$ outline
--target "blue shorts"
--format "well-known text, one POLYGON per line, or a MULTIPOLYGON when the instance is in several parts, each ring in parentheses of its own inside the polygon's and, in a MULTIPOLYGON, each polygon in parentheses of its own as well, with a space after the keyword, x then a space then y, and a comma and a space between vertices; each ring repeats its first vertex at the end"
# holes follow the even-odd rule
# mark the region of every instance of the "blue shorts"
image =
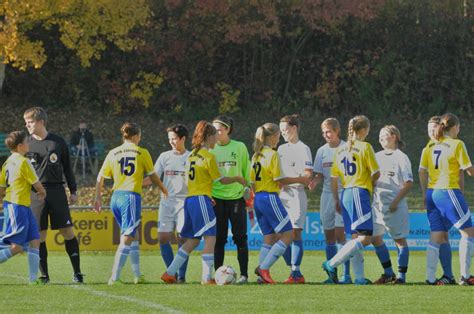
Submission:
POLYGON ((111 200, 111 208, 117 223, 120 227, 121 231, 121 235, 131 236, 134 237, 137 229, 141 221, 141 196, 135 192, 125 191, 121 191, 117 190, 113 192, 111 200))
POLYGON ((199 195, 197 196, 190 196, 185 199, 184 208, 184 224, 180 234, 181 237, 186 238, 200 238, 203 236, 216 236, 216 219, 211 200, 207 195, 199 195))
POLYGON ((372 235, 373 231, 373 225, 372 212, 370 198, 370 194, 367 189, 356 187, 352 187, 343 189, 342 196, 342 202, 343 216, 345 231, 348 234, 353 234, 358 233, 366 235, 372 235))
POLYGON ((36 220, 30 208, 25 206, 14 204, 7 201, 3 201, 4 217, 3 235, 0 236, 0 242, 7 244, 11 244, 13 243, 18 245, 25 246, 29 241, 40 239, 39 230, 36 220))
POLYGON ((282 233, 293 229, 289 216, 280 199, 277 193, 256 192, 254 202, 255 212, 262 234, 265 235, 276 233, 282 233))
POLYGON ((462 193, 459 189, 428 189, 426 193, 426 204, 428 219, 431 231, 435 232, 439 231, 448 232, 451 227, 453 226, 461 230, 467 228, 472 227, 471 214, 468 205, 465 200, 462 193))

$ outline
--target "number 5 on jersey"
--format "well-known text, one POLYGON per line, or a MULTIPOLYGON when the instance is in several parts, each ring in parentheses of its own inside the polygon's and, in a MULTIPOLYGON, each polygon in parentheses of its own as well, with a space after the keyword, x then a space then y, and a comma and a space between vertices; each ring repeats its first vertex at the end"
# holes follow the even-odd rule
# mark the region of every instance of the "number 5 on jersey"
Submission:
POLYGON ((136 168, 135 165, 134 160, 135 162, 136 157, 124 157, 120 159, 119 162, 121 169, 121 173, 124 175, 128 176, 132 176, 134 173, 136 168))
POLYGON ((188 176, 190 180, 194 180, 195 178, 195 167, 196 161, 191 161, 190 164, 189 172, 188 176))

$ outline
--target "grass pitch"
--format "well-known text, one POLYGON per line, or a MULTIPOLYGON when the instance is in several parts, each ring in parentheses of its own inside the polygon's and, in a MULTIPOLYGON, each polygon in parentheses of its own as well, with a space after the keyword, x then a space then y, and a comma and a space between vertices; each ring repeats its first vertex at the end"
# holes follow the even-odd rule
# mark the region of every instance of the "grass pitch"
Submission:
MULTIPOLYGON (((320 266, 324 259, 324 252, 305 252, 302 269, 308 283, 304 285, 258 285, 254 283, 240 286, 235 285, 223 286, 201 286, 199 283, 201 271, 201 260, 197 253, 191 256, 187 277, 188 283, 181 285, 164 285, 159 279, 165 268, 159 252, 144 252, 141 257, 142 271, 150 283, 139 285, 132 284, 132 275, 129 264, 125 266, 122 277, 126 284, 110 286, 106 284, 109 277, 113 261, 113 253, 82 253, 82 266, 86 281, 86 285, 75 285, 71 283, 72 275, 71 266, 65 252, 50 253, 49 259, 51 283, 45 286, 30 286, 26 285, 27 265, 26 255, 15 257, 0 266, 0 293, 2 297, 2 310, 12 312, 156 312, 252 312, 334 312, 338 311, 349 312, 437 312, 441 311, 456 312, 471 312, 474 298, 474 287, 454 286, 428 286, 423 284, 425 277, 425 252, 411 252, 408 276, 409 285, 401 286, 378 286, 324 285, 319 283, 327 278, 320 266)), ((365 252, 366 277, 375 280, 383 271, 373 252, 365 252)), ((289 270, 280 259, 272 269, 272 275, 275 280, 282 281, 288 276, 289 270)), ((229 252, 226 257, 226 264, 238 269, 235 252, 229 252)), ((253 270, 257 263, 257 253, 251 253, 249 269, 253 270)), ((453 257, 453 267, 457 280, 459 266, 457 252, 453 257)), ((396 256, 392 251, 392 263, 396 266, 396 256)), ((250 281, 255 282, 255 275, 250 275, 250 281)))

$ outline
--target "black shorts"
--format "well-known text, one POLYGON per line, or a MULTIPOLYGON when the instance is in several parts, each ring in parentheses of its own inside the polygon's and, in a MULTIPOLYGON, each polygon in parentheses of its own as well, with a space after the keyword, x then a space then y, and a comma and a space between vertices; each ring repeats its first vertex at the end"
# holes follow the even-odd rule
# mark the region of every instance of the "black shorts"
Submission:
POLYGON ((32 202, 32 210, 36 212, 36 216, 39 217, 39 224, 40 230, 47 230, 50 222, 51 230, 55 230, 68 227, 73 225, 72 221, 67 197, 65 189, 62 185, 55 187, 45 187, 47 195, 44 202, 32 202))

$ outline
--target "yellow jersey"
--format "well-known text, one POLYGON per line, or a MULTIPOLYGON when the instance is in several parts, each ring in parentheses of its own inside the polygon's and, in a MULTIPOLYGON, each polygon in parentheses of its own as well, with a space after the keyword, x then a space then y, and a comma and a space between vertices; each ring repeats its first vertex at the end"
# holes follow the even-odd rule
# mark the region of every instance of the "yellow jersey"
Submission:
POLYGON ((211 153, 206 149, 201 149, 196 152, 193 151, 188 157, 186 165, 186 175, 188 182, 188 192, 187 196, 206 195, 211 198, 212 196, 212 189, 213 183, 218 181, 223 177, 220 173, 218 167, 215 155, 211 153))
POLYGON ((280 188, 278 180, 283 178, 281 169, 280 158, 277 152, 266 145, 258 156, 255 155, 252 159, 250 178, 251 182, 253 183, 255 188, 255 192, 262 192, 262 191, 271 193, 275 192, 278 193, 280 192, 280 188))
POLYGON ((429 175, 428 188, 433 189, 459 189, 459 172, 472 166, 472 164, 463 141, 446 136, 438 140, 440 141, 430 141, 424 149, 422 153, 420 164, 420 168, 427 170, 429 175))
POLYGON ((0 177, 0 186, 5 187, 6 191, 5 200, 11 203, 29 207, 31 203, 31 186, 37 182, 38 182, 38 178, 32 165, 28 159, 18 153, 13 153, 6 161, 3 166, 0 177))
POLYGON ((336 151, 331 169, 331 177, 340 178, 343 188, 357 187, 367 189, 371 193, 373 189, 372 182, 372 176, 380 170, 376 160, 374 151, 372 147, 369 143, 357 140, 356 139, 350 152, 349 149, 349 143, 346 143, 338 147, 336 151))
POLYGON ((102 177, 114 180, 113 190, 128 191, 134 192, 141 195, 143 178, 154 173, 154 168, 152 159, 148 150, 126 141, 125 143, 111 150, 108 154, 99 173, 99 178, 102 177))

